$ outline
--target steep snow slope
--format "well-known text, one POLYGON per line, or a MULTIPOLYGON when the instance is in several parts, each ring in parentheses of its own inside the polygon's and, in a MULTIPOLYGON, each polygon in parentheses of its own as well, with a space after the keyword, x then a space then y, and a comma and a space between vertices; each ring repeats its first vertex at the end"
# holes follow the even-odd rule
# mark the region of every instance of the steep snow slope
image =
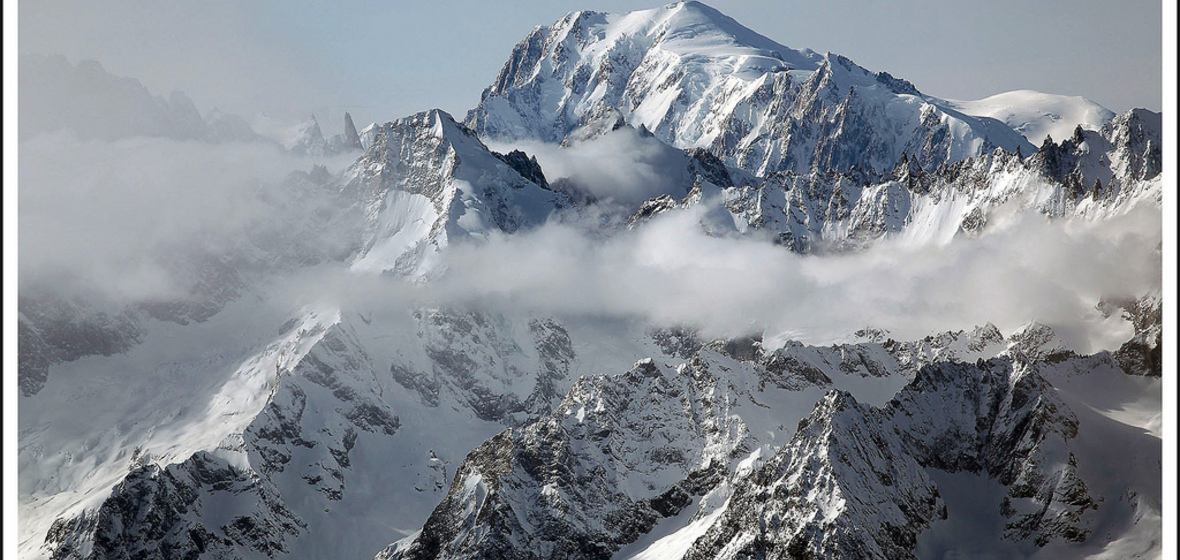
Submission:
POLYGON ((27 399, 20 409, 21 549, 29 555, 43 544, 51 524, 57 517, 74 517, 101 504, 109 492, 128 472, 128 465, 181 462, 197 451, 217 449, 227 436, 249 424, 266 403, 264 397, 277 370, 294 366, 316 341, 323 321, 331 320, 331 313, 310 311, 300 319, 304 327, 277 338, 264 336, 280 318, 264 306, 232 305, 210 321, 183 326, 172 323, 153 324, 142 343, 123 355, 89 357, 55 367, 45 390, 27 399), (102 407, 84 405, 101 401, 102 407))
POLYGON ((866 70, 838 55, 794 50, 770 41, 700 2, 681 2, 656 9, 617 14, 574 12, 548 27, 538 27, 518 44, 495 82, 484 92, 479 105, 468 114, 466 122, 481 135, 498 140, 535 139, 551 142, 586 135, 578 129, 600 130, 619 120, 646 129, 678 148, 707 148, 727 163, 757 174, 785 170, 890 168, 907 152, 926 168, 991 151, 994 147, 1029 152, 1034 146, 998 120, 961 113, 940 100, 924 96, 909 82, 866 70))
POLYGON ((1030 90, 1016 90, 973 101, 945 100, 946 105, 968 115, 993 118, 1006 124, 1021 134, 1034 145, 1040 146, 1048 136, 1059 141, 1072 135, 1075 128, 1079 126, 1086 130, 1098 131, 1115 117, 1115 113, 1094 102, 1078 96, 1066 96, 1043 93, 1030 90))

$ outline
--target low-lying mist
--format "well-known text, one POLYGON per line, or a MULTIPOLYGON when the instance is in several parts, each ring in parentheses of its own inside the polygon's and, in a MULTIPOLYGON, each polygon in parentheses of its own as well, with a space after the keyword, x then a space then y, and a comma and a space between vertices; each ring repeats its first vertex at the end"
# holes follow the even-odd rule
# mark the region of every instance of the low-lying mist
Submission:
POLYGON ((442 306, 565 317, 624 317, 665 326, 694 326, 707 338, 760 334, 774 340, 793 339, 818 345, 847 341, 862 327, 884 328, 898 340, 913 340, 929 334, 993 323, 1006 335, 1031 320, 1051 325, 1070 347, 1080 352, 1116 349, 1134 333, 1130 324, 1116 316, 1104 317, 1095 306, 1102 298, 1135 297, 1160 287, 1160 217, 1157 208, 1141 208, 1106 223, 1052 223, 1039 215, 1027 214, 1001 230, 947 244, 918 246, 887 238, 858 253, 818 257, 794 254, 768 241, 751 237, 710 237, 699 227, 697 211, 665 213, 641 227, 604 237, 595 229, 568 223, 551 223, 532 231, 493 236, 487 243, 452 246, 432 282, 413 284, 386 276, 322 267, 284 283, 293 301, 323 300, 359 311, 395 306, 442 306))
POLYGON ((644 201, 662 194, 672 194, 680 198, 691 181, 686 169, 688 159, 684 152, 667 145, 654 137, 627 126, 567 147, 541 142, 518 141, 510 144, 489 143, 489 148, 502 152, 520 149, 537 158, 545 175, 550 181, 565 180, 574 188, 582 191, 601 201, 609 201, 628 207, 636 207, 644 201))
MULTIPOLYGON (((1104 318, 1095 306, 1102 297, 1132 297, 1160 287, 1162 218, 1158 207, 1142 207, 1105 222, 1051 221, 1031 213, 992 226, 980 236, 925 246, 886 238, 857 253, 821 256, 800 256, 757 236, 709 236, 700 225, 704 208, 667 212, 634 229, 601 230, 595 220, 554 220, 534 230, 493 236, 486 242, 451 245, 428 283, 347 270, 347 262, 275 271, 279 300, 292 306, 325 300, 359 310, 392 306, 457 306, 563 317, 622 316, 664 325, 695 325, 706 336, 764 335, 821 344, 845 340, 862 327, 887 328, 895 339, 908 339, 992 322, 1006 334, 1032 319, 1052 326, 1079 352, 1116 348, 1132 334, 1130 325, 1118 317, 1104 318)), ((284 178, 294 170, 308 171, 316 161, 289 155, 268 143, 213 144, 157 138, 83 141, 67 132, 40 135, 20 144, 20 292, 42 290, 125 304, 184 295, 196 279, 168 263, 179 255, 226 255, 260 248, 243 246, 247 231, 261 223, 272 229, 303 228, 316 213, 305 193, 291 191, 284 178)), ((670 166, 658 141, 630 132, 565 150, 550 147, 540 158, 551 177, 577 178, 581 187, 601 198, 631 203, 680 186, 651 181, 652 174, 670 166), (630 152, 616 168, 599 164, 630 152)), ((351 231, 291 237, 291 243, 314 243, 326 235, 351 236, 351 231)), ((325 162, 333 173, 346 167, 356 154, 325 162)), ((309 246, 284 250, 316 252, 309 246)))
POLYGON ((539 313, 636 315, 661 324, 693 324, 712 337, 764 332, 821 344, 845 339, 856 329, 868 326, 888 329, 896 339, 912 339, 943 330, 956 330, 992 322, 1007 334, 1026 321, 1036 320, 1053 326, 1079 351, 1115 348, 1130 336, 1129 327, 1117 319, 1107 322, 1094 307, 1101 297, 1135 296, 1160 287, 1160 217, 1157 209, 1144 208, 1106 223, 1050 223, 1039 215, 1027 215, 1002 230, 941 245, 916 246, 886 239, 862 252, 822 257, 797 255, 761 239, 709 237, 699 228, 697 211, 664 214, 643 227, 604 240, 582 234, 577 228, 552 225, 522 235, 496 237, 483 247, 455 247, 447 261, 447 272, 434 286, 440 300, 535 310, 539 313))
MULTIPOLYGON (((46 290, 122 302, 182 296, 194 279, 176 276, 174 259, 192 255, 223 256, 240 248, 247 229, 261 223, 286 220, 283 205, 275 203, 286 176, 294 170, 308 171, 316 161, 287 155, 275 143, 237 142, 218 144, 162 138, 137 137, 114 140, 81 140, 69 130, 39 135, 19 144, 19 275, 22 293, 46 290)), ((339 171, 355 154, 326 162, 339 171)))

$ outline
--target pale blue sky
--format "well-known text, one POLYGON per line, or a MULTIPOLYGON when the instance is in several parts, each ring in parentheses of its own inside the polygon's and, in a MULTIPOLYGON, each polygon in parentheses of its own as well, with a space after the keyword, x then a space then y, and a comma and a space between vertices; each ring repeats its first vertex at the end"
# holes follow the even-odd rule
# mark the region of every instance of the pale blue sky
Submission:
MULTIPOLYGON (((436 106, 461 117, 495 76, 516 42, 537 24, 549 24, 571 10, 625 11, 656 6, 660 3, 611 0, 496 2, 473 0, 426 2, 351 0, 212 0, 198 3, 160 2, 153 0, 21 0, 19 28, 21 52, 63 53, 73 60, 96 58, 115 74, 137 77, 156 93, 185 90, 203 110, 214 106, 249 117, 261 111, 286 119, 316 112, 327 133, 340 131, 340 113, 349 109, 359 123, 387 120, 436 106)), ((927 94, 968 100, 1018 88, 1085 96, 1118 112, 1136 106, 1161 110, 1161 3, 1153 0, 1006 0, 873 2, 836 0, 822 2, 713 0, 708 3, 756 31, 790 47, 840 53, 871 70, 884 70, 909 80, 927 94)))

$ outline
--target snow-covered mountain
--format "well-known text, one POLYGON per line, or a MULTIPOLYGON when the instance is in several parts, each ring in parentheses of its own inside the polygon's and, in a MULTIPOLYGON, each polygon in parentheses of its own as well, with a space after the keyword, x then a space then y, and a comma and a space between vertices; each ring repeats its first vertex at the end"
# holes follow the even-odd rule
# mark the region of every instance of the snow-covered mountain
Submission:
MULTIPOLYGON (((808 558, 940 558, 992 554, 1013 558, 1160 557, 1162 292, 1107 295, 1096 281, 1077 293, 1044 294, 1094 307, 1089 327, 1114 332, 1113 351, 1079 350, 1053 320, 1039 317, 901 339, 882 326, 845 325, 845 339, 809 344, 756 323, 715 337, 716 325, 674 324, 639 307, 588 312, 566 300, 610 296, 632 303, 643 296, 566 277, 561 301, 526 306, 511 294, 493 302, 450 291, 526 276, 536 269, 496 262, 511 274, 447 284, 458 260, 521 238, 566 250, 572 232, 595 241, 621 243, 680 214, 708 234, 804 260, 837 259, 898 237, 919 247, 983 240, 1017 216, 1040 215, 1062 230, 1160 210, 1164 183, 1160 114, 1138 109, 1115 116, 1084 100, 1018 92, 971 103, 936 99, 886 72, 870 72, 837 55, 786 48, 695 1, 625 14, 577 12, 529 34, 463 123, 436 109, 358 129, 346 113, 344 134, 326 139, 313 117, 287 138, 284 156, 358 155, 334 170, 319 164, 253 190, 248 204, 267 209, 212 244, 156 247, 151 258, 186 284, 180 294, 111 302, 24 284, 20 296, 19 545, 22 558, 84 559, 145 558, 599 558, 603 559, 808 558), (552 153, 591 160, 574 171, 615 165, 621 147, 658 155, 636 159, 651 183, 626 194, 586 183, 612 174, 558 173, 552 153), (1028 141, 1047 130, 1054 142, 1028 141)), ((177 106, 123 80, 118 90, 168 115, 177 106)), ((717 306, 729 286, 705 294, 686 283, 690 305, 717 306)), ((634 256, 656 262, 667 248, 649 240, 634 256)), ((114 128, 91 135, 98 140, 150 133, 114 128)), ((771 277, 767 298, 792 289, 771 277)))
POLYGON ((928 172, 906 156, 887 173, 814 171, 806 173, 778 172, 739 185, 730 181, 704 186, 678 200, 668 196, 647 201, 633 221, 678 208, 705 209, 703 225, 713 233, 765 231, 791 250, 804 253, 836 251, 863 245, 888 235, 923 242, 946 242, 960 235, 977 235, 999 216, 1012 215, 1013 210, 1030 210, 1052 218, 1103 219, 1129 211, 1141 202, 1158 207, 1162 203, 1160 114, 1134 109, 1106 123, 1099 132, 1078 128, 1059 144, 1047 143, 1027 158, 1001 150, 945 165, 928 172))
POLYGON ((946 100, 950 106, 968 115, 993 118, 1005 123, 1035 145, 1042 145, 1047 136, 1059 141, 1072 135, 1075 128, 1080 127, 1086 130, 1098 130, 1115 117, 1115 113, 1098 104, 1079 96, 1068 96, 1049 94, 1028 90, 1020 90, 994 95, 980 100, 968 101, 946 100))
POLYGON ((552 557, 677 558, 806 557, 911 558, 929 528, 930 547, 946 547, 949 530, 980 514, 995 522, 1020 555, 1080 556, 1129 535, 1137 515, 1158 515, 1158 438, 1092 410, 1108 397, 1082 388, 1089 385, 1148 398, 1154 385, 1119 372, 1109 354, 1027 361, 1025 351, 1010 349, 994 359, 973 363, 936 361, 910 370, 900 365, 916 358, 901 347, 875 344, 827 349, 793 345, 772 352, 732 343, 708 345, 676 367, 645 359, 623 374, 581 379, 550 415, 494 436, 466 456, 447 495, 417 534, 391 545, 377 558, 545 558, 552 557), (1110 460, 1091 455, 1113 431, 1127 435, 1120 457, 1137 466, 1113 474, 1110 460), (980 504, 961 501, 960 486, 985 483, 995 489, 980 504), (910 379, 892 399, 882 389, 898 378, 910 379), (853 384, 856 379, 885 381, 875 386, 853 384))
POLYGON ((361 245, 352 265, 357 270, 393 270, 412 275, 425 274, 449 242, 486 238, 491 231, 513 232, 543 223, 553 212, 570 204, 567 196, 550 189, 535 159, 518 152, 502 155, 490 151, 472 131, 455 122, 451 116, 437 109, 385 124, 374 131, 365 154, 344 172, 342 189, 349 199, 361 201, 364 224, 361 245))
POLYGON ((1025 138, 994 118, 972 116, 954 109, 950 103, 921 94, 912 84, 883 72, 873 73, 838 55, 791 49, 765 38, 700 2, 682 2, 655 9, 619 14, 573 12, 550 26, 539 26, 518 44, 494 83, 483 94, 479 105, 468 114, 466 123, 480 134, 495 139, 536 139, 557 143, 584 128, 596 129, 618 120, 652 131, 659 139, 679 148, 707 148, 730 165, 758 174, 780 171, 875 169, 891 168, 906 153, 926 169, 1001 148, 1028 153, 1034 148, 1025 138))
POLYGON ((184 295, 161 300, 139 301, 111 309, 97 308, 83 300, 42 291, 35 286, 25 288, 20 301, 20 386, 24 395, 34 394, 43 386, 51 365, 90 356, 124 352, 141 340, 142 323, 159 320, 183 324, 205 321, 261 277, 327 262, 348 262, 358 273, 392 271, 411 276, 424 276, 436 266, 440 252, 451 242, 485 238, 492 231, 509 233, 543 223, 549 215, 570 204, 566 195, 549 189, 536 161, 517 151, 506 155, 490 152, 474 135, 437 109, 385 124, 368 150, 357 161, 333 178, 324 167, 314 166, 311 172, 294 172, 280 185, 259 192, 262 202, 272 208, 211 254, 201 249, 180 251, 164 246, 159 257, 162 265, 190 283, 184 295))

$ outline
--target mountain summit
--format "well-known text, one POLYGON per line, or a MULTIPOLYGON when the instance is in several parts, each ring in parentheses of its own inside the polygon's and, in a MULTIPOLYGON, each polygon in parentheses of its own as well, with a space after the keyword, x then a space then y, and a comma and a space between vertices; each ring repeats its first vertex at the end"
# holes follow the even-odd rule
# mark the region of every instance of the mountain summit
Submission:
POLYGON ((758 34, 702 3, 686 2, 622 14, 572 12, 550 26, 538 26, 516 46, 494 83, 484 91, 480 103, 467 115, 466 124, 488 139, 533 139, 558 143, 581 128, 602 128, 602 121, 640 125, 679 149, 707 148, 730 165, 761 175, 773 171, 880 169, 892 167, 907 153, 926 169, 1000 148, 1030 153, 1035 147, 1004 123, 986 116, 972 116, 954 109, 949 102, 922 94, 910 83, 884 72, 870 72, 843 56, 789 48, 758 34))

